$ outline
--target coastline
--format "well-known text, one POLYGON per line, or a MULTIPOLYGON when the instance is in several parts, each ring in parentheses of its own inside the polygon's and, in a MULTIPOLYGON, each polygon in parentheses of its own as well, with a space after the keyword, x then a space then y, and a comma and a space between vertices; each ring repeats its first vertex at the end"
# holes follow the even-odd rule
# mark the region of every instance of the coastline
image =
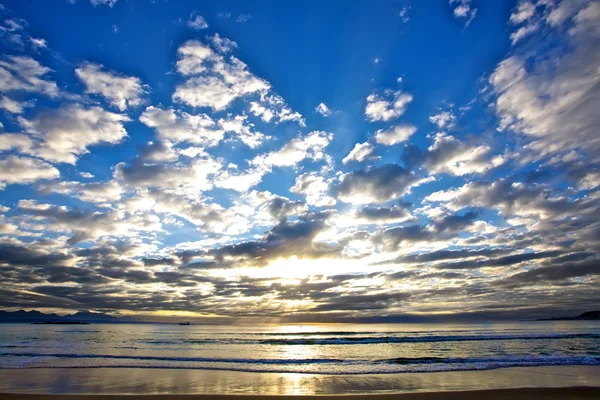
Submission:
MULTIPOLYGON (((430 392, 416 393, 378 394, 350 395, 332 395, 327 397, 332 399, 341 398, 345 400, 367 400, 371 399, 380 400, 472 400, 484 398, 490 400, 511 398, 513 400, 552 400, 557 399, 578 400, 597 399, 600 395, 600 387, 566 387, 562 388, 527 388, 466 391, 430 392)), ((323 396, 267 396, 245 395, 134 395, 46 395, 24 394, 0 394, 0 399, 9 398, 17 400, 142 400, 256 400, 264 399, 273 400, 279 399, 292 400, 315 400, 323 396)))
MULTIPOLYGON (((109 368, 57 368, 3 369, 0 374, 0 397, 27 400, 47 400, 63 398, 74 400, 93 394, 95 399, 105 398, 114 400, 123 398, 114 395, 125 395, 127 399, 170 399, 172 395, 181 400, 199 397, 204 399, 213 398, 226 399, 227 395, 235 395, 236 400, 248 395, 273 397, 339 395, 347 396, 360 395, 377 396, 378 399, 388 399, 380 396, 428 393, 433 396, 437 393, 484 391, 494 392, 498 390, 535 389, 544 396, 551 396, 556 388, 577 388, 588 387, 588 389, 560 389, 575 396, 579 393, 593 393, 596 398, 600 398, 600 366, 555 366, 551 367, 519 367, 480 371, 463 371, 374 375, 323 375, 235 372, 228 371, 109 368)), ((587 397, 563 397, 559 398, 591 398, 587 397)), ((434 399, 448 397, 422 397, 434 399)), ((528 390, 522 393, 534 393, 528 390)))

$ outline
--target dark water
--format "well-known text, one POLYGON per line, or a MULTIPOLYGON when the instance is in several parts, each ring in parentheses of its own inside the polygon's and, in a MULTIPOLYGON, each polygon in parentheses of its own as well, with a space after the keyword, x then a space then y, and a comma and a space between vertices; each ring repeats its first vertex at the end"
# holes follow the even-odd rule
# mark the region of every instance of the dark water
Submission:
POLYGON ((46 368, 135 368, 188 369, 341 375, 480 370, 527 366, 600 365, 600 322, 565 321, 504 324, 467 324, 457 325, 435 324, 272 326, 255 327, 113 324, 98 324, 79 326, 0 324, 0 369, 46 368))

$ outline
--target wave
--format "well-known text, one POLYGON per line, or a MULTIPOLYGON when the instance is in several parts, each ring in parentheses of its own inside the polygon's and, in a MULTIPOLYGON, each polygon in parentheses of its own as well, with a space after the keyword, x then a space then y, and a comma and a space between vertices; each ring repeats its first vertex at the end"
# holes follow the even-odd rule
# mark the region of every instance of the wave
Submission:
POLYGON ((238 359, 216 358, 190 357, 145 356, 112 355, 94 354, 75 354, 53 353, 0 353, 0 357, 10 356, 21 357, 37 357, 72 358, 105 359, 140 360, 167 361, 184 362, 209 362, 232 363, 270 364, 308 364, 331 363, 342 363, 347 360, 335 359, 238 359))
POLYGON ((245 338, 215 339, 153 340, 144 341, 144 343, 151 344, 253 344, 276 345, 349 345, 372 344, 401 343, 446 342, 483 341, 514 340, 546 340, 569 339, 600 339, 600 334, 530 334, 526 335, 462 335, 408 336, 343 336, 323 337, 323 335, 317 337, 250 339, 245 338))
POLYGON ((252 372, 260 372, 297 373, 339 375, 404 373, 409 372, 431 372, 497 369, 511 367, 579 365, 600 365, 600 356, 567 356, 563 355, 541 356, 514 356, 483 358, 451 358, 433 357, 395 358, 372 361, 366 360, 316 359, 237 359, 181 357, 130 356, 120 355, 76 354, 13 353, 0 353, 1 357, 28 357, 40 359, 51 357, 79 360, 72 364, 59 364, 54 366, 27 364, 9 366, 0 362, 0 369, 61 368, 145 368, 217 370, 252 372), (97 362, 101 360, 119 360, 121 363, 107 362, 97 362), (85 361, 89 359, 96 360, 92 364, 85 361))

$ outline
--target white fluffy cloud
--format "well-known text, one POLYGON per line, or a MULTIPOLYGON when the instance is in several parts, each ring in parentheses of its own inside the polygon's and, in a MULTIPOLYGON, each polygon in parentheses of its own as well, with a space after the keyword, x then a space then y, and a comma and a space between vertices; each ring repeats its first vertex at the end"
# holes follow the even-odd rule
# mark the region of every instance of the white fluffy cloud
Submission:
POLYGON ((452 136, 442 133, 438 133, 435 137, 434 143, 430 146, 426 155, 424 164, 430 172, 434 174, 444 172, 453 175, 461 176, 476 173, 483 173, 492 168, 503 164, 504 160, 502 156, 489 157, 491 147, 484 145, 476 146, 464 144, 452 136))
POLYGON ((453 13, 455 18, 459 19, 466 20, 467 27, 475 17, 477 13, 477 9, 472 6, 472 0, 449 0, 450 5, 453 7, 453 13))
POLYGON ((535 14, 536 8, 535 4, 529 1, 520 1, 517 6, 517 7, 513 12, 510 17, 510 21, 514 24, 519 24, 524 22, 530 19, 535 14))
POLYGON ((213 146, 219 143, 223 139, 224 131, 212 118, 205 114, 192 115, 185 112, 176 111, 172 108, 164 109, 158 107, 150 106, 145 110, 140 117, 140 121, 146 125, 156 129, 158 136, 161 140, 166 140, 175 143, 187 143, 208 146, 213 146))
POLYGON ((128 135, 122 123, 130 121, 127 116, 106 111, 99 107, 84 108, 76 105, 68 105, 57 109, 42 111, 31 119, 20 118, 19 122, 25 128, 31 139, 25 139, 23 134, 21 138, 23 144, 29 140, 29 144, 19 146, 22 152, 36 156, 52 162, 61 162, 74 164, 79 156, 88 152, 88 147, 102 143, 111 144, 118 144, 128 135))
POLYGON ((105 70, 102 65, 90 63, 84 63, 80 67, 75 69, 76 76, 85 84, 87 93, 98 94, 105 98, 112 105, 121 111, 125 111, 129 107, 135 107, 141 104, 146 91, 143 84, 139 78, 130 76, 124 76, 105 70))
POLYGON ((26 157, 9 156, 0 160, 0 190, 4 189, 7 184, 26 184, 41 180, 58 178, 60 174, 56 168, 49 164, 43 161, 26 157))
POLYGON ((411 94, 401 91, 394 92, 387 90, 384 95, 372 94, 367 97, 367 104, 365 110, 365 115, 369 121, 388 121, 399 117, 404 113, 408 104, 413 101, 413 96, 411 94))
POLYGON ((176 88, 173 99, 195 107, 209 107, 216 111, 225 109, 237 98, 253 94, 266 94, 270 89, 269 83, 257 77, 247 70, 246 64, 231 55, 228 60, 216 53, 209 47, 197 41, 187 41, 178 51, 180 59, 177 63, 177 70, 184 75, 194 75, 203 74, 205 75, 192 77, 176 88))
POLYGON ((495 109, 500 121, 499 130, 511 129, 528 137, 532 142, 522 150, 530 153, 531 157, 542 158, 563 151, 567 152, 578 148, 583 152, 597 155, 600 150, 600 141, 597 128, 600 124, 600 115, 595 110, 600 109, 600 101, 597 66, 600 65, 600 54, 597 50, 597 43, 600 36, 600 30, 594 28, 600 24, 600 4, 592 1, 583 8, 576 7, 579 3, 572 3, 574 9, 567 7, 568 2, 564 2, 549 15, 550 24, 558 25, 572 16, 573 27, 564 36, 569 45, 564 51, 553 53, 550 60, 536 58, 534 53, 530 53, 513 55, 499 63, 490 77, 489 82, 496 96, 495 109), (548 68, 550 62, 554 67, 548 68))
POLYGON ((207 29, 208 25, 205 19, 200 15, 195 12, 192 12, 189 19, 188 24, 189 27, 195 30, 200 30, 207 29))
POLYGON ((369 159, 378 158, 374 155, 375 147, 371 144, 367 142, 363 143, 357 143, 350 153, 342 160, 343 164, 348 164, 354 161, 359 163, 365 161, 369 159))
POLYGON ((236 99, 251 98, 257 99, 250 102, 249 111, 266 122, 278 122, 295 121, 304 127, 304 120, 300 114, 291 110, 280 96, 272 93, 270 83, 256 76, 248 70, 247 65, 237 58, 225 54, 237 47, 236 43, 226 38, 215 35, 208 40, 216 50, 198 41, 192 40, 185 43, 178 49, 177 71, 188 79, 177 86, 173 96, 173 100, 195 107, 209 107, 214 111, 221 111, 230 107, 236 99))
POLYGON ((304 159, 311 159, 315 161, 323 160, 325 157, 324 149, 328 146, 333 137, 332 133, 321 131, 314 131, 303 137, 300 136, 287 143, 279 150, 258 156, 251 163, 258 166, 275 167, 288 167, 295 166, 304 159))
POLYGON ((21 114, 27 108, 35 106, 33 101, 20 102, 5 96, 0 97, 0 107, 10 113, 15 114, 21 114))
POLYGON ((336 200, 327 194, 329 190, 329 182, 326 181, 325 178, 315 173, 306 173, 297 177, 294 185, 290 190, 291 192, 298 193, 305 195, 307 203, 319 207, 332 206, 336 204, 336 200))
POLYGON ((331 111, 324 103, 320 103, 315 109, 315 111, 325 117, 326 117, 330 116, 332 112, 331 111))
POLYGON ((219 122, 220 127, 226 132, 234 132, 242 142, 253 149, 261 145, 265 138, 263 134, 254 130, 254 124, 248 122, 247 116, 238 115, 234 117, 230 116, 220 119, 219 122))
POLYGON ((440 129, 446 129, 453 128, 455 123, 456 118, 452 111, 448 110, 449 111, 441 111, 434 115, 429 117, 430 122, 436 125, 440 129))
POLYGON ((119 200, 124 192, 122 187, 116 181, 100 182, 84 183, 72 181, 65 181, 53 184, 45 184, 40 186, 41 192, 57 193, 77 198, 85 202, 98 203, 111 203, 119 200))
POLYGON ((385 145, 390 146, 407 141, 416 131, 416 127, 412 125, 404 124, 400 124, 385 130, 381 129, 376 132, 375 139, 377 143, 385 145))
POLYGON ((20 91, 32 93, 40 93, 52 97, 58 96, 59 92, 58 88, 55 82, 45 79, 45 77, 51 70, 30 57, 24 56, 5 56, 0 61, 0 92, 13 92, 20 91))

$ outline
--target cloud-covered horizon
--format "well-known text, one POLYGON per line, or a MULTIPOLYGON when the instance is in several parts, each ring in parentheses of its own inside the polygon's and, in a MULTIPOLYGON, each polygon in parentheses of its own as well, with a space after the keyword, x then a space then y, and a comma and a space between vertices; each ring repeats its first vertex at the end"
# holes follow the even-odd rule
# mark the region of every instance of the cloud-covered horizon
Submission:
POLYGON ((234 2, 229 9, 181 3, 167 11, 164 4, 147 4, 149 16, 131 18, 137 5, 115 0, 62 2, 53 12, 40 0, 30 9, 9 0, 0 10, 0 308, 63 311, 86 309, 158 319, 174 315, 228 321, 250 318, 290 322, 381 321, 438 318, 514 319, 574 314, 598 307, 600 263, 600 1, 581 0, 547 1, 520 0, 511 5, 452 0, 443 8, 427 11, 422 5, 386 3, 381 25, 348 53, 336 47, 356 39, 341 22, 371 6, 358 2, 339 16, 330 10, 305 10, 297 4, 287 5, 298 12, 317 12, 341 30, 328 39, 320 29, 298 42, 296 22, 277 21, 277 10, 252 11, 234 2), (435 23, 447 34, 422 39, 435 23), (61 20, 40 22, 37 16, 62 12, 61 20), (133 26, 150 22, 161 29, 137 30, 133 26), (482 53, 481 35, 493 38, 482 53), (427 54, 408 50, 427 45, 427 54), (72 28, 65 22, 77 18, 72 28))

